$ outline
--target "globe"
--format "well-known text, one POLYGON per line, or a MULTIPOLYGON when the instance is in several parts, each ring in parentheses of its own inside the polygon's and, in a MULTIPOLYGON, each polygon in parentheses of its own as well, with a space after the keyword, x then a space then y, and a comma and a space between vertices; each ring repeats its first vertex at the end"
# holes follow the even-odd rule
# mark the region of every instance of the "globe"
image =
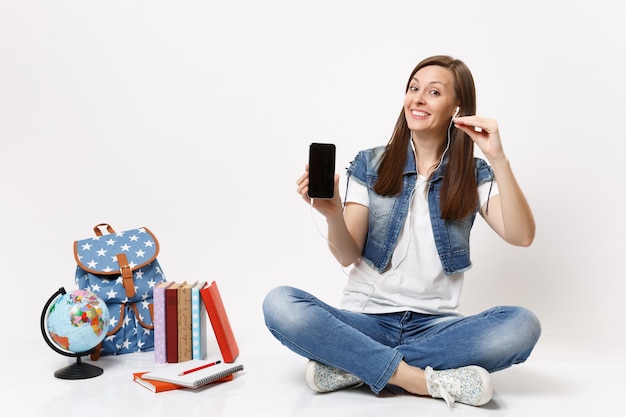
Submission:
POLYGON ((44 307, 41 319, 41 329, 45 340, 52 349, 63 355, 77 358, 77 364, 56 372, 54 376, 67 379, 78 379, 96 376, 102 373, 102 369, 81 362, 80 357, 91 353, 102 341, 106 337, 110 316, 106 303, 98 296, 88 290, 74 290, 68 293, 61 287, 48 301, 44 307))

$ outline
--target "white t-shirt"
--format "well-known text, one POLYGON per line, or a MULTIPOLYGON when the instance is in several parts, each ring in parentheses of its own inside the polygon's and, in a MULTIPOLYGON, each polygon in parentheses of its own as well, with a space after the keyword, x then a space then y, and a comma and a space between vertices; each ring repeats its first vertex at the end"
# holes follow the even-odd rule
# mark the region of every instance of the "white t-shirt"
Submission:
MULTIPOLYGON (((412 311, 429 314, 460 314, 458 310, 465 275, 461 272, 446 276, 441 265, 433 235, 425 189, 427 185, 427 178, 419 175, 412 197, 407 218, 400 233, 396 248, 393 252, 390 267, 382 274, 360 259, 353 264, 340 306, 346 310, 370 313, 386 313, 402 311, 412 311)), ((367 188, 352 179, 348 185, 346 203, 356 203, 369 207, 369 199, 367 188)), ((488 196, 493 197, 499 193, 495 180, 489 194, 490 182, 484 183, 478 188, 481 207, 487 200, 488 196)))

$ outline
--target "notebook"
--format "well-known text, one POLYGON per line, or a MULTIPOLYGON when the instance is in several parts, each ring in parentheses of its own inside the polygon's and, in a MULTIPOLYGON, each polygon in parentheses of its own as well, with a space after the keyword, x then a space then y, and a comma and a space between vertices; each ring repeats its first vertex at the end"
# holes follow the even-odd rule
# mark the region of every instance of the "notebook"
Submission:
POLYGON ((219 380, 235 373, 243 370, 243 364, 239 363, 227 363, 219 361, 216 364, 214 360, 203 360, 193 359, 185 362, 175 363, 171 363, 142 375, 142 379, 153 380, 167 382, 189 388, 196 388, 219 380), (194 370, 198 368, 202 369, 194 370), (185 372, 187 373, 180 375, 185 372))

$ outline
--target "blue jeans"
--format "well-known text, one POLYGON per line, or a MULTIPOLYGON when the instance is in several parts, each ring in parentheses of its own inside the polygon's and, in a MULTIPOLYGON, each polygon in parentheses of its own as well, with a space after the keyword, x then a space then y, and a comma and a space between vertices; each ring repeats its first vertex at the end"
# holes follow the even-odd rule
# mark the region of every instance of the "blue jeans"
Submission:
POLYGON ((330 306, 307 292, 287 286, 272 289, 264 299, 263 308, 266 324, 271 333, 284 345, 299 355, 348 372, 362 379, 376 395, 383 389, 401 361, 423 369, 427 366, 437 369, 448 369, 477 364, 490 372, 497 371, 525 361, 534 347, 541 333, 540 323, 533 313, 522 307, 496 307, 479 314, 467 317, 430 315, 411 312, 403 312, 383 314, 367 314, 347 311, 330 306))

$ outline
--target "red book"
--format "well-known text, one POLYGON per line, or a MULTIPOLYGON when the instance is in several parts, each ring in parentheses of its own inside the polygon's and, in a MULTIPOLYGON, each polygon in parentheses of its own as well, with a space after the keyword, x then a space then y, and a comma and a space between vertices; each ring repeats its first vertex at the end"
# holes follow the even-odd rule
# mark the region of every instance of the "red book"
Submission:
POLYGON ((178 363, 178 305, 177 301, 178 297, 178 288, 182 283, 174 283, 165 289, 165 312, 166 348, 166 357, 167 363, 178 363))
POLYGON ((133 375, 133 380, 142 386, 150 390, 155 393, 183 388, 183 387, 172 383, 154 380, 143 379, 142 376, 148 372, 134 372, 133 375))
POLYGON ((223 359, 227 363, 233 363, 239 354, 239 349, 233 332, 219 291, 216 283, 214 280, 211 284, 204 287, 199 291, 207 312, 223 359))

